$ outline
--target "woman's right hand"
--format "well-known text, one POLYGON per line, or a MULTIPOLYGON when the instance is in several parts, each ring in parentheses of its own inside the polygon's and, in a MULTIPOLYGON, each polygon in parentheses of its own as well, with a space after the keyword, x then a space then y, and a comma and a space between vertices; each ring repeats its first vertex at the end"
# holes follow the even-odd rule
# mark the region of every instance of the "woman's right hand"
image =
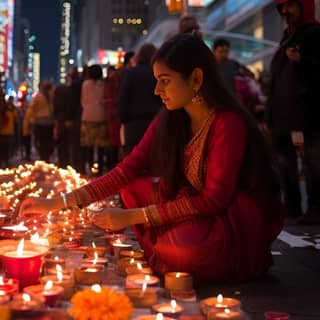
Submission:
POLYGON ((19 215, 21 216, 38 214, 39 215, 47 215, 49 211, 55 211, 59 209, 60 209, 58 205, 58 199, 56 198, 50 198, 52 199, 45 198, 35 197, 32 197, 25 199, 22 203, 19 210, 19 215))

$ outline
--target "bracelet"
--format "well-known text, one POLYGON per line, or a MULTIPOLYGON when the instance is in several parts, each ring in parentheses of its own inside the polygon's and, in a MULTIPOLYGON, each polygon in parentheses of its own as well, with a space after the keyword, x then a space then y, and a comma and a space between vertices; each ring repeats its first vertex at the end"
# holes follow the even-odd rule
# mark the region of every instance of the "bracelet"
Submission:
POLYGON ((147 208, 146 207, 142 207, 143 214, 144 216, 145 224, 149 225, 150 223, 149 224, 149 219, 147 213, 147 208))
POLYGON ((75 191, 71 192, 73 193, 76 203, 76 205, 80 210, 83 209, 84 206, 80 203, 77 192, 75 191))
POLYGON ((68 207, 66 193, 62 192, 60 192, 60 194, 64 204, 64 208, 67 209, 68 207))

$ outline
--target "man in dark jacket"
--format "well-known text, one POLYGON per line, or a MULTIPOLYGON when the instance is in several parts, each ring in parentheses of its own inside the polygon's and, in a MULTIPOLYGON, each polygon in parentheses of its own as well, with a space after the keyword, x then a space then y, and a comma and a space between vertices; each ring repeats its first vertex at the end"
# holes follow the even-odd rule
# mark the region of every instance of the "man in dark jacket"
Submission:
POLYGON ((278 155, 285 196, 285 203, 290 217, 297 217, 301 215, 301 199, 299 187, 296 151, 303 145, 306 170, 308 201, 308 210, 306 214, 300 221, 313 223, 320 222, 320 113, 319 96, 320 88, 319 84, 320 68, 320 24, 315 19, 315 9, 314 0, 276 0, 277 8, 287 25, 278 50, 274 56, 271 67, 272 78, 270 96, 268 103, 268 121, 272 134, 274 147, 278 155))

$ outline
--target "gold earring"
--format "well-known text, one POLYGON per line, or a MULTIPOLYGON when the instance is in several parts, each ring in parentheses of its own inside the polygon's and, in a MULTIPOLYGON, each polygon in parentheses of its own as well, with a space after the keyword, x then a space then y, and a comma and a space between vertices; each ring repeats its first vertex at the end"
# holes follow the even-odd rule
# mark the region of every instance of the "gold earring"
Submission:
POLYGON ((192 101, 192 103, 200 104, 203 103, 203 98, 199 92, 198 90, 198 93, 195 89, 194 91, 194 96, 191 101, 192 101))

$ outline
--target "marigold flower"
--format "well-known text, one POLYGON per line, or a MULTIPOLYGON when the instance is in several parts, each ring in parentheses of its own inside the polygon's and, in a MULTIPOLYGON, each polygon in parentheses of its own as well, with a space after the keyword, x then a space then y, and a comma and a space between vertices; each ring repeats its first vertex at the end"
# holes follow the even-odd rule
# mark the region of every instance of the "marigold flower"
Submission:
POLYGON ((69 311, 72 316, 77 320, 129 320, 133 312, 133 307, 129 299, 125 294, 119 293, 109 288, 103 287, 101 292, 96 292, 90 289, 86 289, 82 291, 76 292, 71 299, 72 306, 69 311))

